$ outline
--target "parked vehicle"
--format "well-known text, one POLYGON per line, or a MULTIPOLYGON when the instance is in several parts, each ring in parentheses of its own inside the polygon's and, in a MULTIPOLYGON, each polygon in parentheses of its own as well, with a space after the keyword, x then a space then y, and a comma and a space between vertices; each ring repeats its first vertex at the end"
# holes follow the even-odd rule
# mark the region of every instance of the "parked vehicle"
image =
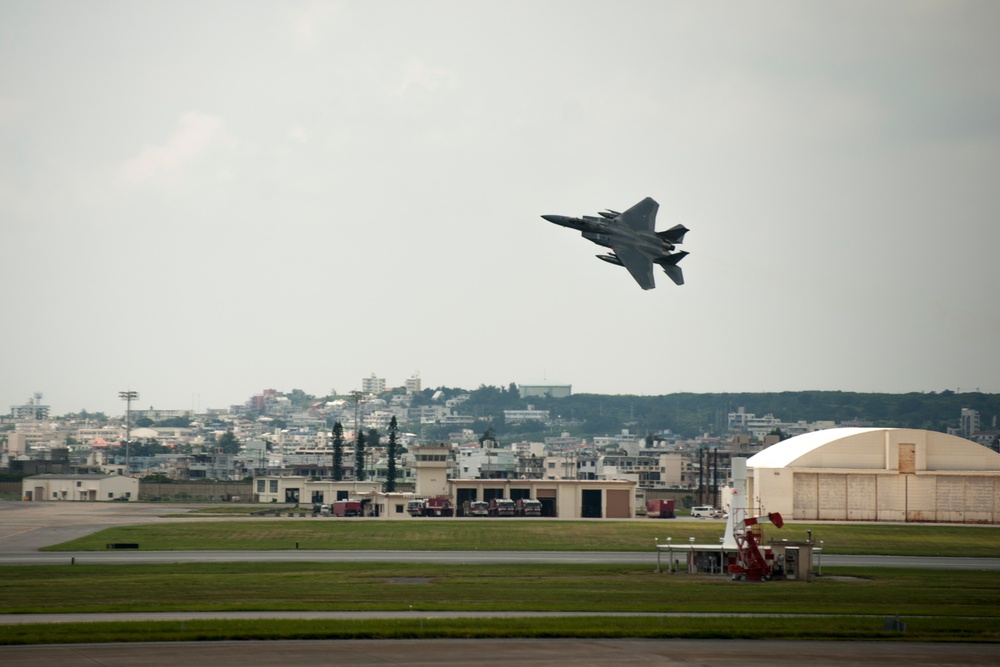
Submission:
POLYGON ((467 501, 463 504, 464 516, 481 517, 489 516, 489 503, 482 501, 467 501))
POLYGON ((722 514, 712 506, 697 506, 691 508, 690 516, 694 518, 719 518, 722 514))
POLYGON ((436 497, 415 499, 408 501, 406 511, 413 517, 447 517, 454 516, 454 507, 449 497, 445 496, 438 496, 436 497))
POLYGON ((670 519, 675 518, 675 501, 672 499, 655 499, 646 501, 646 516, 649 518, 655 518, 670 519))
POLYGON ((362 516, 361 503, 360 501, 338 501, 333 504, 333 515, 339 517, 355 517, 362 516))
POLYGON ((518 499, 516 502, 516 512, 517 516, 542 516, 542 505, 539 500, 529 498, 527 499, 518 499))
POLYGON ((423 508, 423 516, 442 517, 449 517, 454 516, 454 508, 450 498, 445 496, 427 498, 423 508))
POLYGON ((499 500, 495 498, 490 500, 489 511, 489 515, 493 517, 508 516, 514 517, 516 513, 516 506, 513 500, 504 498, 499 500))

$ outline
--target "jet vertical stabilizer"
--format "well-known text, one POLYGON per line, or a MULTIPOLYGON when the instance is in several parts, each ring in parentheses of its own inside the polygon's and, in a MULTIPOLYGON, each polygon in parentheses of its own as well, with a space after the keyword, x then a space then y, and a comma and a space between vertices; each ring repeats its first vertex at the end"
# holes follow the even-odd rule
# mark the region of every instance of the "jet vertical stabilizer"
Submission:
POLYGON ((683 243, 684 236, 689 230, 684 226, 679 224, 667 230, 655 233, 663 240, 671 244, 678 244, 683 243))
POLYGON ((681 251, 676 253, 659 258, 653 261, 663 268, 665 272, 668 276, 676 285, 684 285, 684 279, 682 269, 677 265, 679 261, 689 254, 687 251, 681 251))

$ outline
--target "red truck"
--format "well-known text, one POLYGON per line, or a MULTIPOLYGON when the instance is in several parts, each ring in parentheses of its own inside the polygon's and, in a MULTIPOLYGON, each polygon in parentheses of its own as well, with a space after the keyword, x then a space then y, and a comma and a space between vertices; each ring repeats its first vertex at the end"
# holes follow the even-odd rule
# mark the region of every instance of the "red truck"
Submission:
POLYGON ((454 508, 450 498, 446 496, 441 496, 422 499, 415 499, 408 501, 406 510, 412 517, 449 517, 454 516, 454 508))
POLYGON ((362 516, 361 503, 360 501, 337 501, 332 504, 333 516, 342 517, 357 517, 362 516))
POLYGON ((492 517, 511 516, 511 517, 516 515, 516 506, 513 500, 504 498, 499 500, 495 498, 490 500, 489 511, 489 515, 492 517))
POLYGON ((675 518, 675 514, 674 510, 675 502, 673 499, 657 499, 646 501, 646 516, 649 518, 675 518))
POLYGON ((516 514, 519 516, 536 516, 540 517, 542 513, 542 505, 539 500, 530 498, 526 499, 518 499, 516 502, 516 514))
POLYGON ((440 517, 449 517, 454 516, 454 508, 449 497, 440 496, 427 499, 424 505, 423 512, 423 516, 440 517))

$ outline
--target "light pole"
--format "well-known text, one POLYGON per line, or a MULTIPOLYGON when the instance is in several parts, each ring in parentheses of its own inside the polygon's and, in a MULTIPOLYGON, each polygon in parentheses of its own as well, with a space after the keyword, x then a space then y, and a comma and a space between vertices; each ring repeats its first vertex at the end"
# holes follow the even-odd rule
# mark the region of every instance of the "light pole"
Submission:
POLYGON ((127 390, 118 392, 120 399, 125 400, 127 405, 126 414, 126 437, 125 441, 126 447, 126 476, 130 473, 129 451, 130 445, 131 419, 131 402, 138 399, 138 391, 127 390))

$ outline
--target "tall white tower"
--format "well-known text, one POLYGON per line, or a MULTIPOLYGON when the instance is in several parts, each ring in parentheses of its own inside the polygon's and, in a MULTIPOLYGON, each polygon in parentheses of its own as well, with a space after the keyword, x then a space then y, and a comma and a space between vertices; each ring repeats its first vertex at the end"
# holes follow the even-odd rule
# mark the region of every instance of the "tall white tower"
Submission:
POLYGON ((449 495, 447 474, 450 464, 452 449, 449 445, 425 445, 412 448, 415 459, 415 493, 419 496, 433 497, 449 495))

